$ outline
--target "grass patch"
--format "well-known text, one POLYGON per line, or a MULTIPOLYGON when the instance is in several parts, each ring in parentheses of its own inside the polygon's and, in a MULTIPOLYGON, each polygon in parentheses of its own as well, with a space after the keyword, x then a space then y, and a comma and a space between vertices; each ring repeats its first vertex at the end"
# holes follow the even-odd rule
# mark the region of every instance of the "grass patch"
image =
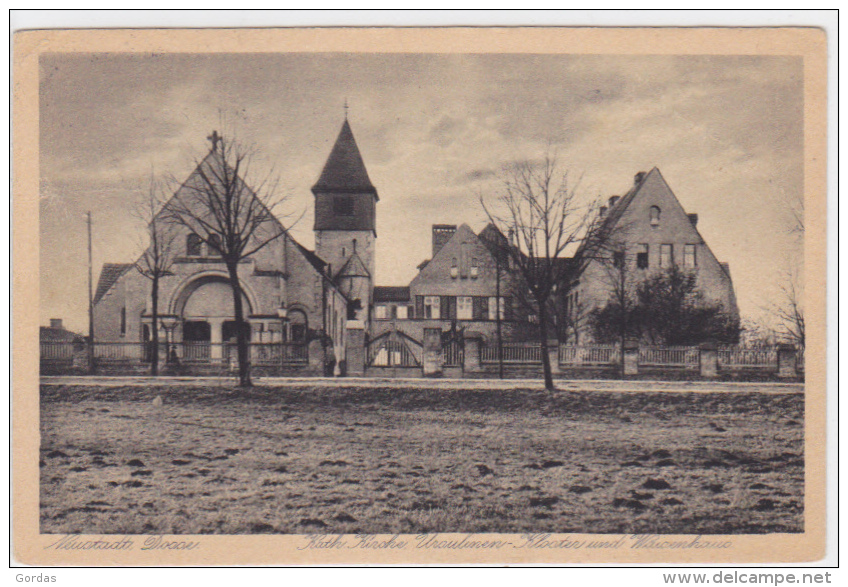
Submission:
POLYGON ((510 532, 674 533, 711 534, 802 532, 804 507, 803 398, 801 394, 549 392, 523 389, 473 390, 382 388, 262 388, 236 393, 217 387, 137 387, 115 388, 46 385, 41 388, 41 529, 42 533, 163 534, 510 532), (165 400, 161 409, 151 404, 158 394, 165 400))

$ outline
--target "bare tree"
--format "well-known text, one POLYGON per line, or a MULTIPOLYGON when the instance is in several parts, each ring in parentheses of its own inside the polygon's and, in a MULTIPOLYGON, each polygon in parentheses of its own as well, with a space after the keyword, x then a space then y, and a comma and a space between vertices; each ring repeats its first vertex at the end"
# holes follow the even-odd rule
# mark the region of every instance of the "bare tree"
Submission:
POLYGON ((595 217, 592 207, 581 206, 577 196, 578 183, 570 185, 568 174, 559 171, 555 154, 548 152, 540 162, 522 161, 506 166, 501 174, 502 190, 488 201, 481 196, 481 204, 490 222, 503 234, 514 234, 515 241, 508 245, 509 256, 526 284, 539 312, 539 332, 546 389, 553 390, 554 386, 548 350, 548 339, 550 304, 554 295, 563 295, 572 282, 574 265, 566 261, 565 252, 591 233, 595 217))
POLYGON ((171 268, 175 258, 177 233, 172 224, 160 217, 159 213, 163 203, 162 192, 158 183, 151 177, 148 196, 138 207, 137 214, 147 225, 149 242, 135 265, 136 269, 151 282, 151 333, 150 348, 144 352, 150 352, 151 368, 151 375, 158 376, 159 342, 159 313, 158 308, 160 279, 171 274, 171 268))
POLYGON ((170 220, 194 233, 212 250, 219 253, 227 269, 233 298, 236 327, 239 385, 243 387, 251 387, 247 325, 244 319, 243 291, 238 273, 238 264, 285 234, 285 228, 272 212, 284 199, 275 194, 275 187, 270 175, 251 188, 248 183, 251 160, 256 153, 234 140, 225 139, 214 132, 209 138, 212 142, 211 152, 197 165, 197 172, 184 184, 166 206, 165 213, 170 220))
POLYGON ((619 344, 622 359, 621 368, 623 369, 624 348, 627 338, 636 337, 640 335, 637 317, 637 304, 635 289, 637 285, 633 270, 638 260, 629 257, 626 244, 611 238, 605 247, 597 251, 596 258, 603 271, 603 278, 610 293, 609 299, 604 307, 593 310, 590 319, 597 340, 614 340, 619 344))
POLYGON ((800 278, 799 272, 796 267, 791 267, 785 272, 783 283, 779 286, 781 298, 778 303, 774 305, 773 312, 780 324, 780 333, 787 342, 795 345, 801 349, 805 346, 805 324, 803 302, 803 284, 800 278))

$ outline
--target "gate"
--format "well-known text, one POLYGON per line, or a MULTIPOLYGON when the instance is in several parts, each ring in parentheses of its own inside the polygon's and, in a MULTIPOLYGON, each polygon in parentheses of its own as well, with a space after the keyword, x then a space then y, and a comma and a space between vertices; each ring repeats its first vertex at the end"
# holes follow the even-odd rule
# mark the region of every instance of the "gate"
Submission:
POLYGON ((422 344, 408 335, 398 330, 393 330, 384 333, 369 341, 367 348, 367 354, 366 367, 421 367, 422 344))
POLYGON ((442 341, 443 367, 464 367, 464 329, 457 330, 453 329, 442 334, 442 341))

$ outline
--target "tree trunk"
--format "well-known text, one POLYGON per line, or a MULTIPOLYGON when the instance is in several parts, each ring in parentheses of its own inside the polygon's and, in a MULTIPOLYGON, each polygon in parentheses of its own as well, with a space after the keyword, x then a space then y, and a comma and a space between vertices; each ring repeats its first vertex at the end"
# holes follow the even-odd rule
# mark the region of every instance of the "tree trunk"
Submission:
POLYGON ((547 311, 545 302, 539 301, 539 309, 541 348, 542 360, 545 386, 546 390, 551 391, 555 390, 553 379, 552 372, 548 350, 547 315, 547 311))
POLYGON ((230 282, 233 293, 236 328, 238 366, 240 387, 252 387, 252 383, 250 375, 249 354, 248 343, 243 314, 242 295, 239 278, 237 272, 237 264, 232 265, 228 264, 228 271, 230 278, 230 282))
POLYGON ((151 316, 152 316, 151 337, 150 343, 152 347, 151 364, 151 376, 158 376, 159 343, 158 320, 158 275, 154 275, 152 279, 152 291, 151 295, 152 299, 151 316))

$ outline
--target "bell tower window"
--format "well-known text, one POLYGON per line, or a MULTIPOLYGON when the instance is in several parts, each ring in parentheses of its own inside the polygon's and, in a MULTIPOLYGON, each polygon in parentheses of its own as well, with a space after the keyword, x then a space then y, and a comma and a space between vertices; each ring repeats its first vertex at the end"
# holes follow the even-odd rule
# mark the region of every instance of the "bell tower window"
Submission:
POLYGON ((349 217, 354 215, 354 199, 348 196, 335 196, 333 200, 333 215, 349 217))

